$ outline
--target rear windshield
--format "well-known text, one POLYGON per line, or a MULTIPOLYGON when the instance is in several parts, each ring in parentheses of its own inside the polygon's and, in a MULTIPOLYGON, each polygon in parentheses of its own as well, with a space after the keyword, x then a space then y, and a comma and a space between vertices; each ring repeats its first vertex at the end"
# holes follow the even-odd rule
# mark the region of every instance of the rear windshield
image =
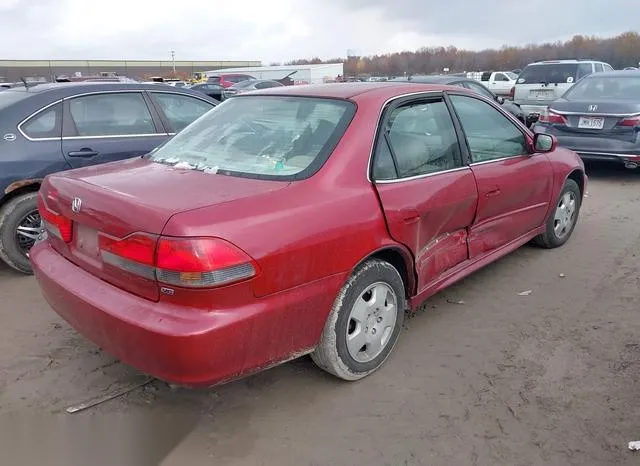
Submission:
POLYGON ((592 67, 591 63, 552 63, 546 64, 528 65, 519 76, 517 82, 519 84, 561 83, 573 83, 592 72, 592 67))
POLYGON ((324 163, 343 134, 355 112, 355 105, 350 101, 318 98, 275 96, 246 96, 227 100, 194 122, 150 155, 152 160, 182 168, 192 169, 235 176, 285 180, 301 179, 310 176, 324 163))
POLYGON ((30 95, 23 90, 16 90, 8 89, 0 92, 0 109, 5 108, 19 101, 24 99, 30 95))
POLYGON ((240 89, 252 86, 255 82, 257 80, 249 79, 251 80, 246 80, 239 82, 235 84, 230 87, 232 89, 240 89))
POLYGON ((569 100, 605 100, 609 99, 616 100, 621 100, 640 101, 640 76, 635 77, 605 77, 594 75, 581 81, 566 92, 563 97, 569 100))

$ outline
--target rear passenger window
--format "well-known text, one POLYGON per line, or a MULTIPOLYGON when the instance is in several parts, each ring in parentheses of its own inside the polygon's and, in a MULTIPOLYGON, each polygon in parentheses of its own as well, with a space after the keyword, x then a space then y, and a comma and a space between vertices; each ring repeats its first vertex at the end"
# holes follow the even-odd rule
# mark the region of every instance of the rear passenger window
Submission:
POLYGON ((193 97, 175 94, 165 93, 154 93, 154 98, 166 116, 172 126, 172 130, 176 132, 180 131, 205 113, 213 108, 213 105, 193 97))
POLYGON ((58 103, 48 108, 33 116, 29 119, 21 126, 21 130, 30 138, 34 139, 51 138, 61 138, 61 114, 62 104, 58 103))
POLYGON ((426 102, 414 103, 393 109, 385 120, 376 151, 373 170, 374 178, 380 180, 410 177, 435 173, 460 167, 461 161, 459 144, 451 116, 446 105, 442 100, 426 102))
POLYGON ((580 63, 578 66, 577 75, 577 79, 580 79, 585 76, 589 75, 593 73, 592 63, 580 63))
POLYGON ((141 93, 110 93, 85 96, 76 98, 69 101, 69 107, 72 119, 75 125, 77 136, 118 136, 156 134, 156 128, 146 103, 141 93))
POLYGON ((595 73, 604 72, 604 69, 603 64, 599 63, 595 63, 595 73))

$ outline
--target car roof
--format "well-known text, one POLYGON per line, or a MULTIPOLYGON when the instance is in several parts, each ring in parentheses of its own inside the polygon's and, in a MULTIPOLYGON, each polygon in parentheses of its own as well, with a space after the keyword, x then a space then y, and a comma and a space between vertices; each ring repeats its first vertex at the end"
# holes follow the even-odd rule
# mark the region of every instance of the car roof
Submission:
POLYGON ((418 76, 413 76, 410 82, 419 83, 449 84, 447 83, 466 81, 473 81, 465 77, 460 76, 446 75, 420 75, 418 76))
MULTIPOLYGON (((254 95, 278 95, 343 99, 354 99, 366 96, 389 99, 407 94, 434 91, 434 92, 455 89, 450 86, 434 84, 427 84, 407 82, 355 82, 351 83, 334 83, 287 86, 261 90, 251 93, 254 95)), ((461 88, 455 88, 456 91, 465 91, 461 88)))
POLYGON ((613 70, 615 71, 610 71, 595 73, 589 75, 584 78, 595 77, 640 77, 640 73, 636 70, 613 70))
POLYGON ((567 64, 590 63, 606 63, 599 60, 591 59, 560 59, 556 60, 544 60, 536 62, 531 63, 527 66, 537 65, 560 64, 567 64))
POLYGON ((2 92, 12 92, 28 94, 31 96, 39 96, 50 99, 57 99, 69 97, 79 94, 98 92, 135 90, 161 91, 186 94, 196 96, 201 99, 210 99, 201 93, 180 87, 171 86, 165 83, 146 83, 98 82, 78 82, 76 83, 48 83, 31 86, 27 88, 20 86, 11 88, 2 92))

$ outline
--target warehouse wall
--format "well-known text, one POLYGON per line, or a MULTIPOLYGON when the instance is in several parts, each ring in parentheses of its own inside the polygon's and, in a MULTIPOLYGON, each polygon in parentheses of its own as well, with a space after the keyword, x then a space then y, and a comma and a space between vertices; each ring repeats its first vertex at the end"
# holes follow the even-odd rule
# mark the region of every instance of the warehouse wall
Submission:
MULTIPOLYGON (((102 72, 114 72, 119 75, 134 78, 141 78, 153 75, 165 75, 173 72, 173 62, 167 61, 39 61, 24 61, 0 60, 0 80, 11 82, 19 81, 21 77, 33 77, 40 76, 52 81, 55 76, 65 75, 72 76, 77 72, 87 75, 93 75, 102 72)), ((176 72, 188 73, 223 68, 231 66, 259 66, 261 62, 255 61, 175 61, 176 72)))

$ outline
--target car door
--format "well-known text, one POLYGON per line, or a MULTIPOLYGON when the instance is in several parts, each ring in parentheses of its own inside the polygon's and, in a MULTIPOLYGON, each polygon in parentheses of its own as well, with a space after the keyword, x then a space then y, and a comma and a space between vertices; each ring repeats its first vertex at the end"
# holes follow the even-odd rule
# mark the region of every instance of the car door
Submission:
POLYGON ((170 135, 177 133, 201 116, 216 106, 213 103, 187 95, 175 93, 150 91, 149 93, 160 115, 164 125, 167 129, 170 135))
POLYGON ((62 150, 70 165, 75 168, 120 160, 142 155, 150 152, 169 137, 156 112, 149 104, 143 91, 121 92, 100 92, 73 97, 65 100, 64 105, 63 132, 62 150))
POLYGON ((525 129, 491 104, 477 97, 452 93, 449 97, 462 128, 470 156, 470 167, 475 177, 479 196, 476 215, 469 234, 469 252, 472 259, 488 253, 525 235, 544 223, 552 193, 553 179, 551 164, 545 155, 532 153, 532 141, 525 129))
POLYGON ((441 275, 468 259, 467 236, 476 211, 478 197, 475 179, 470 168, 464 164, 458 139, 451 114, 441 94, 400 100, 388 106, 381 121, 375 146, 371 177, 377 191, 392 238, 408 247, 414 255, 418 280, 418 292, 422 291, 441 275))

